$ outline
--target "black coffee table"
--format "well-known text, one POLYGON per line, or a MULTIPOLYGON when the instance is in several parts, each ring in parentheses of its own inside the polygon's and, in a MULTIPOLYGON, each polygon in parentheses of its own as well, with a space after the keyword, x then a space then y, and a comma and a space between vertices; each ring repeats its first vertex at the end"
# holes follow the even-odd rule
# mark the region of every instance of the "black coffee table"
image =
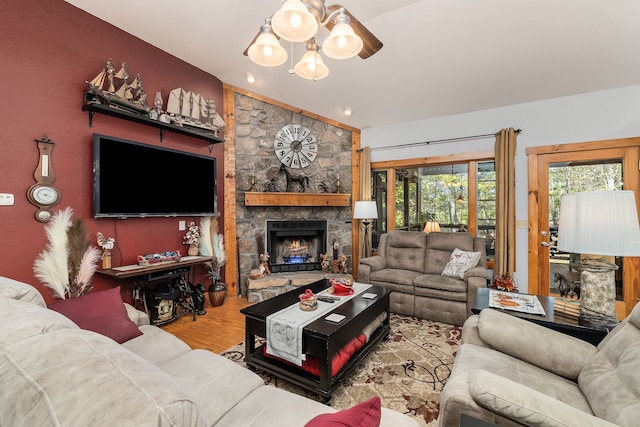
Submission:
POLYGON ((320 361, 320 378, 314 376, 291 364, 267 357, 263 353, 264 344, 256 348, 255 341, 256 336, 266 338, 266 318, 270 315, 299 302, 299 294, 308 288, 317 293, 330 287, 329 280, 323 279, 240 310, 245 316, 245 361, 248 367, 253 370, 259 368, 299 386, 318 394, 326 404, 330 401, 332 393, 341 382, 372 350, 377 343, 388 336, 390 330, 389 291, 381 287, 371 286, 364 293, 374 293, 378 296, 373 299, 366 299, 359 295, 340 305, 330 312, 307 325, 303 330, 303 353, 317 357, 320 361), (362 332, 364 328, 378 317, 383 311, 387 313, 385 321, 371 336, 369 340, 345 365, 335 376, 331 376, 331 362, 334 355, 345 345, 362 332), (331 323, 324 318, 331 313, 337 313, 347 317, 339 323, 331 323))
MULTIPOLYGON (((554 297, 536 295, 545 311, 545 316, 525 313, 509 310, 501 310, 508 314, 528 320, 541 325, 581 339, 595 345, 597 345, 607 334, 609 330, 596 328, 579 324, 578 320, 567 316, 556 315, 554 312, 554 297)), ((490 288, 477 288, 471 311, 477 315, 482 309, 489 308, 489 296, 490 288)))

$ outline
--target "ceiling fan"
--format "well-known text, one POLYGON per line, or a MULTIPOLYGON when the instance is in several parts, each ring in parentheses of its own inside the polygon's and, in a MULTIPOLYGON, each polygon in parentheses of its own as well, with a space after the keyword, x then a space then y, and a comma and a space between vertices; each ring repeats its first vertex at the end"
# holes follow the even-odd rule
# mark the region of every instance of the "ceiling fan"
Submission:
POLYGON ((287 53, 279 43, 280 38, 292 42, 302 42, 307 44, 307 51, 300 62, 295 66, 294 72, 301 77, 317 80, 326 77, 328 70, 318 53, 319 49, 316 43, 316 34, 320 27, 325 27, 331 32, 321 47, 324 54, 334 59, 346 59, 358 55, 364 60, 382 49, 383 43, 374 35, 342 5, 334 5, 326 6, 324 0, 286 0, 280 9, 269 18, 265 19, 265 23, 244 52, 244 56, 249 56, 254 62, 264 66, 279 66, 287 60, 287 53))

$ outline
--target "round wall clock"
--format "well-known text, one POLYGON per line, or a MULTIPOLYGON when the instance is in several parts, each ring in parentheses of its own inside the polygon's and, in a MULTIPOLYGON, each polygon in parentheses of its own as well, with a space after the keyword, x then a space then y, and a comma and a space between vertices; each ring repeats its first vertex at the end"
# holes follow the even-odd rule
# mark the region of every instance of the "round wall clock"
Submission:
POLYGON ((290 168, 299 169, 309 166, 315 159, 318 153, 318 145, 315 137, 309 129, 299 124, 287 124, 278 133, 274 141, 275 154, 282 164, 290 168))
POLYGON ((39 152, 39 160, 38 165, 34 173, 34 177, 37 182, 28 188, 27 194, 28 200, 38 208, 35 214, 35 218, 41 222, 45 222, 49 221, 52 215, 50 209, 60 202, 61 194, 53 184, 55 181, 55 176, 51 162, 51 154, 55 143, 49 139, 44 134, 43 138, 36 140, 39 152))

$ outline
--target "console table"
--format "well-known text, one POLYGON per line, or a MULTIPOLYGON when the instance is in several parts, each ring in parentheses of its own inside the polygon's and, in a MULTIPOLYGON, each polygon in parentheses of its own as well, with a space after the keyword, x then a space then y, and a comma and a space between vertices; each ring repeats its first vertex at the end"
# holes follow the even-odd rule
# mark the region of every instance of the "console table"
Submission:
MULTIPOLYGON (((118 279, 132 279, 134 284, 133 295, 133 303, 134 307, 143 309, 148 314, 150 313, 145 295, 145 290, 150 290, 155 288, 159 284, 170 280, 183 278, 187 283, 189 277, 193 272, 192 268, 197 265, 213 261, 213 257, 209 256, 186 256, 177 261, 163 262, 146 266, 141 266, 136 264, 117 267, 108 270, 98 269, 96 272, 102 275, 118 279)), ((193 320, 196 320, 196 312, 193 299, 189 298, 188 302, 189 308, 193 314, 193 320)), ((168 321, 174 320, 175 316, 169 320, 168 321)))

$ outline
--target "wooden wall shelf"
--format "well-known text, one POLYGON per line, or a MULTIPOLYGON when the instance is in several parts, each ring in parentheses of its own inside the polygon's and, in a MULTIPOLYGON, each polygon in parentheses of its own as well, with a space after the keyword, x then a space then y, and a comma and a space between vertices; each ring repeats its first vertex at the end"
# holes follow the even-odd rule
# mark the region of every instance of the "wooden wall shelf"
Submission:
POLYGON ((351 195, 342 193, 302 193, 280 192, 273 193, 261 192, 245 192, 245 206, 329 206, 346 207, 351 205, 350 200, 351 195))
POLYGON ((224 139, 217 137, 211 132, 201 131, 194 128, 182 127, 167 123, 160 122, 159 120, 153 120, 143 115, 130 112, 101 104, 92 103, 83 105, 82 110, 88 112, 89 116, 89 127, 92 127, 93 117, 96 113, 102 114, 138 123, 157 128, 160 130, 160 142, 162 142, 165 131, 168 131, 207 141, 209 144, 209 151, 211 152, 214 144, 219 143, 223 143, 224 139))

